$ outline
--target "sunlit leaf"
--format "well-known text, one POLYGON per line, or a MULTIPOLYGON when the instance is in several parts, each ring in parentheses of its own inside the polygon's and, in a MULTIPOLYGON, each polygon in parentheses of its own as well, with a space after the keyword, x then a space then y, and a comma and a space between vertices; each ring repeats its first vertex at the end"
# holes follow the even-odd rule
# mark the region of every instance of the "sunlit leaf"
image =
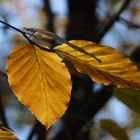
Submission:
POLYGON ((100 120, 100 123, 103 128, 114 137, 118 140, 129 140, 129 138, 125 130, 119 126, 118 125, 117 123, 111 120, 107 119, 104 119, 100 120))
POLYGON ((125 104, 134 111, 138 113, 140 113, 140 90, 128 89, 116 89, 115 92, 115 94, 114 94, 117 98, 119 100, 125 104))
POLYGON ((65 65, 62 61, 60 57, 56 54, 52 52, 49 52, 42 50, 36 46, 28 45, 23 45, 15 47, 9 56, 7 63, 7 67, 8 79, 10 86, 15 94, 22 103, 26 105, 42 124, 44 124, 47 128, 57 119, 63 115, 67 107, 68 102, 69 102, 71 90, 71 84, 70 75, 65 65))
POLYGON ((120 53, 115 49, 110 47, 98 45, 94 43, 89 41, 78 40, 74 40, 69 42, 83 49, 89 53, 93 54, 95 57, 101 60, 101 63, 92 57, 86 54, 72 48, 66 44, 59 45, 54 49, 56 50, 73 64, 79 72, 85 73, 89 75, 92 79, 93 81, 103 83, 106 85, 115 85, 118 87, 129 87, 140 88, 140 71, 138 71, 136 65, 125 56, 120 53))
POLYGON ((10 129, 3 127, 0 123, 0 140, 20 140, 13 134, 12 134, 11 130, 8 130, 10 129))

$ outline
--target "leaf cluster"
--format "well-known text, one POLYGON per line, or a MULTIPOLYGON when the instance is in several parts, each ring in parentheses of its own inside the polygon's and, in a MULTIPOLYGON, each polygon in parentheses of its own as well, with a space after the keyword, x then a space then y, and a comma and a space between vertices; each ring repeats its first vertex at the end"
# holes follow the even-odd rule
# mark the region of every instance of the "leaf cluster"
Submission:
MULTIPOLYGON (((31 28, 26 28, 22 31, 13 27, 18 31, 28 40, 28 44, 24 44, 16 46, 11 52, 8 58, 6 66, 9 84, 14 94, 18 97, 19 101, 26 105, 29 109, 36 117, 47 129, 59 118, 64 114, 68 106, 71 95, 72 84, 70 74, 68 69, 64 62, 67 60, 72 63, 76 70, 81 73, 84 73, 90 76, 93 81, 98 83, 102 83, 106 85, 114 85, 119 88, 128 88, 130 87, 136 89, 140 89, 140 72, 135 64, 127 57, 119 52, 115 49, 107 46, 100 45, 90 41, 82 40, 76 40, 68 41, 64 40, 55 34, 50 32, 39 29, 31 28), (46 39, 46 45, 41 45, 33 41, 32 37, 36 39, 37 38, 36 33, 40 34, 39 35, 39 39, 46 39), (59 44, 52 49, 48 44, 48 40, 55 40, 59 44)), ((140 112, 136 108, 132 100, 128 100, 133 96, 127 93, 126 94, 128 98, 127 102, 123 97, 123 95, 118 92, 115 96, 130 106, 134 110, 140 112)), ((117 125, 107 120, 102 120, 101 124, 116 137, 117 134, 111 129, 107 127, 109 123, 109 125, 121 131, 117 125)), ((124 134, 125 139, 128 139, 126 135, 124 134)))

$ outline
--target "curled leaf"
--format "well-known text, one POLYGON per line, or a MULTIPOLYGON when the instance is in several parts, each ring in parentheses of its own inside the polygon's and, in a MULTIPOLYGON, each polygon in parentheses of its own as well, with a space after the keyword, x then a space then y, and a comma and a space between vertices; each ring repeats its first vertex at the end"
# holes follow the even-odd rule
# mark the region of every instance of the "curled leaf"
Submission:
POLYGON ((116 49, 110 47, 99 45, 95 43, 89 41, 79 40, 74 40, 69 42, 81 48, 87 52, 92 54, 101 61, 101 63, 92 57, 75 49, 71 48, 70 46, 66 44, 59 45, 54 49, 57 51, 67 59, 74 65, 77 70, 77 71, 88 74, 92 79, 93 81, 103 83, 106 85, 115 85, 118 87, 127 87, 140 88, 140 72, 135 64, 125 56, 117 51, 116 49))
POLYGON ((114 137, 118 140, 129 140, 129 138, 125 130, 122 128, 115 122, 111 120, 107 119, 103 119, 99 121, 101 122, 100 123, 103 128, 114 137))
POLYGON ((131 109, 137 113, 139 113, 140 115, 140 90, 128 89, 115 89, 115 94, 114 94, 117 98, 119 100, 129 107, 131 109))
POLYGON ((11 130, 10 130, 7 128, 6 128, 0 124, 0 140, 20 140, 13 134, 12 134, 11 130))
POLYGON ((26 105, 42 124, 44 124, 47 128, 57 119, 62 116, 67 108, 71 93, 71 84, 70 75, 65 65, 62 61, 60 57, 56 54, 52 52, 49 52, 42 50, 36 46, 29 45, 25 44, 27 45, 23 45, 15 47, 9 56, 7 63, 7 69, 8 79, 10 86, 12 89, 14 93, 22 103, 26 105))

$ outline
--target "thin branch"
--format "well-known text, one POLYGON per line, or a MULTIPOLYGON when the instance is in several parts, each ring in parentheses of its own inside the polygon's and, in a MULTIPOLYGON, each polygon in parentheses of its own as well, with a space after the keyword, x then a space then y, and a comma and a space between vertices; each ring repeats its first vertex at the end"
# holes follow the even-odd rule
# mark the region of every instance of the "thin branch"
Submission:
POLYGON ((72 119, 83 121, 83 122, 93 124, 93 121, 79 114, 69 113, 67 113, 66 116, 72 119))
POLYGON ((28 42, 37 46, 41 49, 51 52, 56 52, 52 49, 44 48, 45 47, 41 46, 30 39, 31 36, 35 37, 37 36, 35 36, 32 34, 31 34, 28 32, 23 31, 5 22, 1 20, 0 19, 0 23, 1 23, 11 28, 11 29, 15 29, 13 30, 17 31, 23 35, 28 41, 28 42), (29 37, 26 35, 31 35, 29 37))
POLYGON ((0 72, 0 76, 4 76, 3 77, 7 78, 7 77, 6 73, 5 73, 1 71, 0 72))
POLYGON ((9 127, 8 124, 5 114, 4 106, 2 102, 1 95, 0 97, 0 117, 3 124, 8 128, 9 127))
MULTIPOLYGON (((0 92, 0 118, 3 124, 7 127, 8 127, 8 123, 5 115, 5 111, 3 103, 1 97, 2 99, 2 94, 0 92)), ((5 73, 1 71, 0 72, 0 76, 1 76, 5 78, 7 78, 7 77, 6 73, 5 73)))
MULTIPOLYGON (((56 34, 48 31, 46 29, 45 31, 40 29, 32 28, 26 28, 24 27, 25 30, 28 31, 35 33, 36 32, 43 34, 43 35, 47 36, 47 38, 55 40, 58 44, 62 44, 62 43, 66 44, 70 47, 76 50, 89 56, 93 58, 100 63, 101 63, 101 60, 99 59, 95 56, 93 55, 95 54, 90 53, 79 47, 63 39, 56 34)), ((61 52, 59 50, 56 51, 61 52)))
POLYGON ((38 138, 35 139, 37 140, 41 140, 39 139, 44 140, 45 140, 45 135, 46 137, 47 132, 45 128, 45 126, 43 126, 37 119, 27 139, 28 140, 32 140, 35 135, 38 134, 37 138, 38 136, 38 138))
POLYGON ((41 49, 49 52, 54 52, 56 51, 50 48, 51 49, 49 49, 42 46, 36 43, 29 38, 31 37, 29 37, 25 34, 22 35, 28 40, 29 44, 30 43, 37 46, 41 49))
POLYGON ((40 29, 32 28, 28 28, 24 27, 24 30, 26 31, 23 31, 5 22, 1 20, 0 19, 0 23, 1 23, 17 31, 23 35, 28 41, 30 43, 35 45, 44 50, 51 52, 56 52, 58 51, 59 53, 59 50, 54 50, 53 48, 49 48, 49 49, 38 44, 31 40, 30 37, 34 35, 34 33, 36 33, 37 32, 47 36, 49 39, 53 39, 54 41, 58 42, 58 44, 64 43, 71 47, 72 48, 81 52, 82 53, 83 53, 89 56, 94 58, 94 59, 100 63, 101 63, 101 60, 99 59, 95 56, 94 55, 94 54, 89 53, 83 49, 63 39, 56 34, 51 32, 42 30, 40 29), (26 35, 30 35, 29 37, 26 35), (29 33, 30 32, 32 33, 29 33))
POLYGON ((104 27, 98 32, 96 37, 95 38, 95 42, 100 42, 100 41, 104 36, 110 29, 113 25, 119 18, 120 14, 126 9, 131 1, 132 0, 125 0, 118 12, 113 16, 112 15, 112 19, 111 17, 110 19, 104 27))
POLYGON ((119 21, 122 23, 124 23, 128 26, 132 28, 140 28, 140 25, 132 23, 132 22, 120 17, 119 16, 119 21))
POLYGON ((55 31, 54 28, 54 16, 55 16, 53 12, 50 4, 50 0, 42 0, 43 2, 44 7, 44 11, 46 11, 46 15, 48 20, 47 26, 46 24, 46 29, 48 29, 50 31, 54 32, 55 31))
POLYGON ((15 30, 22 34, 24 34, 26 33, 21 30, 9 24, 8 23, 1 20, 0 19, 0 23, 1 23, 7 26, 7 27, 11 27, 10 28, 15 30))

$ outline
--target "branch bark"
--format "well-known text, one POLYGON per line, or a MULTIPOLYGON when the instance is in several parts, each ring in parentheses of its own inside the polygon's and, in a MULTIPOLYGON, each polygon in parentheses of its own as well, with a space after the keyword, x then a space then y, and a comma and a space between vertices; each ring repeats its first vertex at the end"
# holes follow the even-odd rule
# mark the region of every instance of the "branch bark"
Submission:
MULTIPOLYGON (((2 90, 0 87, 0 117, 1 121, 4 125, 5 126, 8 128, 9 128, 7 120, 5 115, 5 111, 4 106, 2 100, 2 90)), ((4 72, 0 71, 0 81, 3 82, 3 79, 6 78, 7 80, 7 76, 4 72), (2 78, 2 79, 1 80, 1 78, 2 78)), ((1 84, 1 86, 2 86, 2 85, 1 84)))
POLYGON ((48 24, 46 25, 46 29, 52 32, 54 32, 54 16, 55 16, 53 12, 52 11, 50 4, 50 1, 48 0, 42 0, 44 5, 44 10, 46 11, 46 15, 48 20, 48 24))
POLYGON ((97 29, 96 27, 97 27, 98 22, 95 11, 96 11, 97 4, 98 0, 68 0, 69 14, 69 23, 67 29, 67 34, 66 36, 67 40, 78 39, 80 39, 94 41, 94 35, 97 29))
POLYGON ((123 11, 127 8, 131 1, 132 0, 125 0, 120 9, 115 15, 111 17, 105 26, 98 32, 96 37, 95 38, 95 42, 97 42, 97 43, 101 41, 101 40, 104 36, 106 33, 107 35, 107 33, 118 19, 119 19, 119 17, 123 11))
MULTIPOLYGON (((73 82, 73 90, 72 94, 78 97, 79 96, 77 92, 81 92, 82 99, 78 100, 73 97, 72 98, 67 112, 64 116, 63 119, 67 129, 73 140, 88 140, 89 138, 89 130, 90 126, 87 126, 87 123, 91 121, 98 111, 102 110, 101 109, 108 101, 112 96, 113 92, 113 88, 109 86, 110 87, 103 87, 98 93, 96 92, 93 93, 92 90, 93 82, 85 77, 87 76, 83 77, 76 75, 76 78, 73 74, 72 76, 73 82), (71 117, 70 118, 70 114, 75 114, 73 115, 79 116, 79 120, 71 117), (86 119, 82 120, 80 116, 81 116, 86 119), (86 127, 88 129, 82 129, 86 127), (80 81, 80 86, 79 84, 80 81)), ((70 18, 70 23, 68 27, 67 38, 69 40, 74 38, 75 39, 84 39, 99 42, 103 37, 106 34, 116 21, 120 15, 127 7, 130 1, 131 0, 126 0, 123 4, 120 9, 109 21, 102 29, 99 33, 97 37, 93 36, 96 34, 96 29, 95 29, 98 23, 96 19, 96 17, 95 17, 93 18, 93 15, 95 16, 95 10, 96 6, 92 7, 92 16, 91 15, 89 11, 91 7, 91 1, 94 2, 98 2, 96 1, 91 0, 86 1, 82 0, 79 2, 73 0, 69 0, 70 11, 70 15, 69 20, 70 18), (87 26, 91 29, 89 33, 85 26, 87 26), (93 21, 91 22, 90 23, 91 19, 92 18, 95 19, 94 23, 93 25, 93 21), (82 14, 87 16, 87 17, 80 15, 82 14)), ((63 132, 62 130, 53 140, 69 140, 66 130, 64 126, 63 132)))
POLYGON ((123 23, 129 27, 132 28, 138 28, 139 30, 140 26, 140 25, 133 23, 132 22, 120 17, 119 16, 119 20, 122 24, 123 23))

